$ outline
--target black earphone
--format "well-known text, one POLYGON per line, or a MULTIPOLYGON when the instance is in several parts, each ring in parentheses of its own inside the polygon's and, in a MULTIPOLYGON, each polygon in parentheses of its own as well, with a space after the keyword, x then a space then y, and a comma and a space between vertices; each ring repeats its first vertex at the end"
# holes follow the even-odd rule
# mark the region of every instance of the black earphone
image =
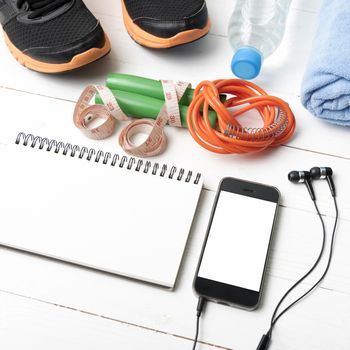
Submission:
POLYGON ((307 171, 291 171, 288 175, 288 179, 293 183, 305 183, 306 186, 313 201, 316 200, 314 190, 312 186, 311 180, 326 179, 328 183, 332 196, 335 197, 336 195, 335 187, 332 176, 333 172, 332 168, 328 167, 314 167, 307 171))
MULTIPOLYGON (((315 201, 316 199, 313 187, 311 182, 312 176, 311 172, 307 171, 291 171, 288 175, 288 180, 292 182, 293 183, 304 183, 306 186, 308 190, 312 200, 315 201)), ((313 168, 311 169, 315 169, 317 168, 313 168)))
POLYGON ((321 250, 314 264, 308 272, 290 287, 286 293, 282 296, 273 313, 271 320, 270 327, 267 333, 263 335, 259 344, 256 350, 267 350, 270 344, 273 329, 276 323, 280 318, 283 315, 301 300, 312 292, 322 281, 325 277, 329 269, 333 254, 334 242, 338 218, 338 208, 336 198, 336 191, 332 176, 333 176, 333 170, 329 167, 314 167, 308 171, 291 171, 288 175, 288 180, 295 184, 304 183, 307 188, 321 222, 323 231, 323 241, 321 250), (313 180, 319 180, 326 179, 328 183, 334 202, 336 213, 335 220, 333 228, 330 251, 327 265, 322 275, 316 283, 301 296, 278 313, 280 307, 285 299, 290 293, 293 290, 313 272, 318 265, 323 255, 325 248, 326 232, 324 222, 316 202, 316 198, 312 183, 313 180))
POLYGON ((322 179, 326 179, 328 183, 332 196, 335 197, 336 195, 335 186, 332 178, 333 172, 332 168, 328 167, 313 167, 310 171, 311 177, 313 180, 322 179))

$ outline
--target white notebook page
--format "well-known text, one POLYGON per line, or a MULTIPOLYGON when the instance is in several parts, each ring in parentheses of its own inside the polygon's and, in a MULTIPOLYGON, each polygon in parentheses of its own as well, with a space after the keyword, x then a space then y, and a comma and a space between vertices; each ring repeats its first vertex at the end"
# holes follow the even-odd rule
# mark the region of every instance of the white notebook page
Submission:
POLYGON ((185 183, 186 172, 182 181, 168 178, 169 166, 166 176, 152 175, 150 170, 146 175, 141 167, 140 172, 112 166, 36 149, 19 145, 0 146, 1 173, 0 178, 0 244, 40 254, 172 288, 175 282, 203 183, 194 184, 194 176, 189 183, 185 183))

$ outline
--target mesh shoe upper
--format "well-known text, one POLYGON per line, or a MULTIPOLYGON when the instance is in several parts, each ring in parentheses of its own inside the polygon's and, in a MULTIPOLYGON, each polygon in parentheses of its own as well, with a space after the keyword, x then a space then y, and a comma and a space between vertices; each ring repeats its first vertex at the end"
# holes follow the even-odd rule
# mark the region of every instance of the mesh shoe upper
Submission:
POLYGON ((189 17, 194 15, 202 8, 205 1, 203 0, 174 0, 170 1, 160 0, 124 0, 126 7, 131 18, 134 20, 141 18, 146 18, 158 20, 163 21, 173 21, 182 20, 189 17))
POLYGON ((98 24, 97 20, 86 7, 84 3, 80 0, 76 0, 73 6, 67 11, 62 14, 47 21, 42 22, 33 20, 34 21, 23 22, 19 21, 16 17, 12 18, 3 28, 6 33, 12 42, 18 49, 23 50, 39 47, 57 47, 78 41, 94 30, 98 24))
POLYGON ((160 0, 123 0, 128 15, 135 25, 142 29, 143 31, 159 38, 170 38, 175 36, 180 33, 196 29, 204 29, 208 24, 208 13, 205 0, 174 0, 170 1, 160 0))

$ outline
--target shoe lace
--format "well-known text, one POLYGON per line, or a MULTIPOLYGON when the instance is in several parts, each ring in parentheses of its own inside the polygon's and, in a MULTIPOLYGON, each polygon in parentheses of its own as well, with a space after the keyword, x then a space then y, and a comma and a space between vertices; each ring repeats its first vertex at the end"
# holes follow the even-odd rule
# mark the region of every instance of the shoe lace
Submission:
POLYGON ((70 2, 72 0, 17 0, 17 7, 20 8, 26 3, 28 4, 28 11, 29 9, 30 13, 27 17, 31 19, 37 18, 43 15, 47 14, 60 7, 66 3, 70 2))

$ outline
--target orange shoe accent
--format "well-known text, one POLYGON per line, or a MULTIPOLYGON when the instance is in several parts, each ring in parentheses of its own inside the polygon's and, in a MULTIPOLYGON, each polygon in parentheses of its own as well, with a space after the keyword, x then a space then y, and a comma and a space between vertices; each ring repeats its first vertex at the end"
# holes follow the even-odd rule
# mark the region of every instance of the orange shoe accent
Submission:
POLYGON ((168 38, 161 38, 153 35, 143 30, 137 25, 133 21, 129 15, 126 8, 124 0, 122 0, 122 8, 124 23, 127 30, 130 36, 137 42, 142 45, 150 48, 161 49, 168 48, 188 43, 196 40, 204 36, 209 32, 211 25, 210 19, 206 26, 202 29, 194 29, 186 31, 179 33, 172 37, 168 38))
POLYGON ((24 66, 30 69, 38 72, 55 74, 56 73, 61 73, 73 70, 79 68, 95 61, 103 57, 109 53, 111 49, 111 46, 107 35, 105 35, 105 45, 101 48, 93 48, 87 51, 77 55, 73 57, 71 61, 67 63, 57 64, 53 64, 44 62, 34 59, 20 51, 10 40, 6 33, 4 33, 5 41, 10 51, 17 61, 24 66))

